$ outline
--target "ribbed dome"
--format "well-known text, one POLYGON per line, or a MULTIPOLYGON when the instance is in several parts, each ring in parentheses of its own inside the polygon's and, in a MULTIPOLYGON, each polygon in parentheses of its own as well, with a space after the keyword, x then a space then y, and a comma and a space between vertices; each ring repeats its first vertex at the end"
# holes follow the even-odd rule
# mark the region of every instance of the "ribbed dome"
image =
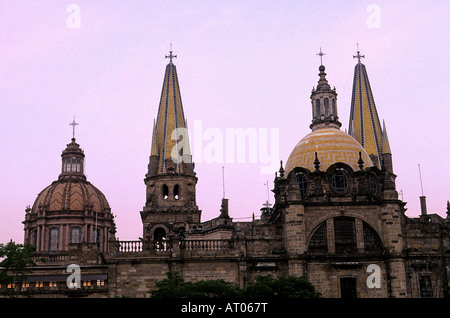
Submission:
POLYGON ((54 182, 50 185, 40 192, 31 209, 31 213, 36 213, 41 210, 48 212, 55 211, 80 211, 103 212, 110 212, 110 207, 104 194, 97 188, 89 182, 81 180, 60 179, 60 180, 54 182))
POLYGON ((110 207, 103 193, 89 182, 84 174, 84 152, 73 137, 71 141, 62 152, 62 169, 57 181, 55 181, 50 185, 40 192, 31 210, 31 213, 36 213, 41 210, 46 211, 78 211, 101 212, 110 212, 110 207))
POLYGON ((359 157, 359 152, 361 152, 361 157, 364 162, 364 167, 373 166, 372 161, 365 150, 358 141, 346 133, 336 128, 320 128, 306 135, 295 147, 291 153, 285 167, 286 175, 296 167, 302 167, 314 172, 315 168, 314 164, 316 151, 320 163, 320 170, 325 171, 333 164, 339 162, 347 164, 355 171, 359 169, 358 163, 359 157))

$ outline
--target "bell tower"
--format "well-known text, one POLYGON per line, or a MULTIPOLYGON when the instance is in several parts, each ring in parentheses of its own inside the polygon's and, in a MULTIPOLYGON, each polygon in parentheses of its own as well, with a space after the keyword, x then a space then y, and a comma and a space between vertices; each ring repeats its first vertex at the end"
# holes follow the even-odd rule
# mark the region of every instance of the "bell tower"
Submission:
POLYGON ((173 59, 177 57, 171 50, 167 56, 169 63, 166 67, 157 117, 153 123, 151 150, 147 172, 144 181, 146 185, 146 201, 141 214, 143 225, 143 239, 161 240, 175 234, 181 235, 191 227, 200 223, 201 212, 196 203, 196 186, 197 180, 191 155, 187 124, 184 114, 176 67, 173 63, 173 59))

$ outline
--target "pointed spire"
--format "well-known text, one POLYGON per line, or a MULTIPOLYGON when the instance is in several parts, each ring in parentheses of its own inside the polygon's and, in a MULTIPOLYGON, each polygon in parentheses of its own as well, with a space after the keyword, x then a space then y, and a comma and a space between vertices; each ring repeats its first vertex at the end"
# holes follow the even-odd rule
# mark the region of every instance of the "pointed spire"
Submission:
MULTIPOLYGON (((151 156, 159 156, 156 170, 156 174, 165 174, 169 172, 179 174, 184 172, 186 160, 191 164, 190 160, 191 156, 189 143, 189 139, 187 135, 187 129, 182 102, 180 89, 176 67, 173 63, 173 58, 177 57, 171 49, 169 53, 165 58, 169 58, 169 62, 166 67, 157 117, 154 123, 152 137, 151 156), (171 161, 166 160, 171 159, 171 161)), ((155 172, 149 170, 149 176, 154 175, 155 172)))
POLYGON ((352 96, 349 126, 349 134, 355 138, 365 149, 369 155, 375 156, 374 164, 380 168, 382 148, 382 131, 370 84, 365 65, 361 63, 361 59, 365 55, 361 55, 358 48, 357 54, 354 58, 358 58, 358 62, 355 67, 354 74, 352 96))
POLYGON ((383 121, 383 125, 382 138, 382 149, 381 153, 383 154, 387 153, 391 154, 391 150, 388 137, 386 128, 384 119, 383 121))

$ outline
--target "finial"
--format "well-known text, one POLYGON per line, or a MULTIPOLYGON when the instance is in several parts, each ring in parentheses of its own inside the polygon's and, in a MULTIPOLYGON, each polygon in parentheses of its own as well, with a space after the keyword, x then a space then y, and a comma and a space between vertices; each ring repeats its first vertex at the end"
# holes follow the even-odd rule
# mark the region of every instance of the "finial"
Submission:
POLYGON ((169 55, 166 55, 165 58, 169 58, 169 63, 172 63, 172 59, 175 58, 177 58, 177 55, 173 55, 172 52, 173 52, 172 49, 172 44, 170 44, 170 48, 169 55))
POLYGON ((322 61, 322 57, 325 55, 326 55, 326 54, 322 52, 321 47, 320 48, 320 52, 317 54, 316 55, 320 56, 321 65, 323 65, 322 61))
POLYGON ((356 57, 354 54, 353 57, 353 58, 357 58, 358 59, 358 63, 361 63, 361 58, 365 58, 365 56, 364 55, 360 55, 359 46, 358 42, 357 45, 357 53, 356 57))
POLYGON ((320 166, 320 161, 318 159, 317 152, 315 152, 315 159, 314 163, 316 171, 318 171, 320 166))
POLYGON ((364 162, 362 159, 362 156, 360 151, 359 154, 359 158, 358 163, 360 170, 363 170, 364 162))
POLYGON ((285 170, 283 168, 283 163, 281 159, 280 164, 280 170, 279 168, 280 177, 284 177, 284 174, 285 170))
POLYGON ((75 126, 79 124, 75 122, 75 115, 73 118, 73 122, 68 124, 72 126, 73 126, 73 139, 75 139, 75 126))

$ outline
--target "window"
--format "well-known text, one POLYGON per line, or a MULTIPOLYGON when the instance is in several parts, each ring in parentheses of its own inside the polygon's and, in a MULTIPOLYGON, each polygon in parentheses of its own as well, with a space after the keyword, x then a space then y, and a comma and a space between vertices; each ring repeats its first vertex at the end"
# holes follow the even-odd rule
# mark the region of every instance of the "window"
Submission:
POLYGON ((53 281, 54 282, 49 282, 49 287, 57 287, 57 282, 53 281))
POLYGON ((96 227, 95 226, 92 230, 92 242, 95 243, 99 242, 99 234, 100 232, 98 228, 96 227))
POLYGON ((318 98, 316 101, 316 117, 320 117, 321 114, 320 109, 320 101, 318 98))
POLYGON ((377 193, 377 186, 375 177, 373 175, 369 175, 369 179, 370 193, 375 196, 377 193))
POLYGON ((163 193, 163 198, 165 201, 168 197, 169 193, 169 189, 167 185, 163 185, 162 189, 163 193))
POLYGON ((431 279, 430 275, 421 275, 419 276, 419 280, 420 296, 423 297, 432 297, 432 286, 431 279))
POLYGON ((315 252, 326 252, 328 251, 327 238, 326 223, 324 222, 323 224, 319 226, 312 236, 310 242, 309 241, 308 251, 315 252))
POLYGON ((174 186, 174 188, 173 192, 175 200, 178 200, 179 198, 179 186, 178 184, 174 186))
POLYGON ((104 280, 97 280, 97 286, 104 286, 105 282, 104 280))
POLYGON ((341 298, 356 298, 356 278, 350 277, 346 277, 344 278, 340 278, 340 284, 341 298))
POLYGON ((346 173, 341 169, 337 169, 333 175, 332 176, 332 184, 336 192, 341 193, 346 191, 348 186, 348 179, 346 173))
POLYGON ((368 224, 364 222, 363 225, 364 250, 365 252, 380 251, 382 250, 383 246, 380 238, 373 228, 371 228, 368 224))
POLYGON ((154 238, 156 241, 160 241, 165 239, 166 235, 166 233, 164 229, 159 227, 160 228, 155 229, 154 234, 154 238))
POLYGON ((329 100, 330 99, 326 98, 324 100, 324 108, 325 116, 328 117, 329 115, 329 100))
POLYGON ((335 99, 332 99, 332 112, 334 116, 337 116, 336 103, 335 99))
POLYGON ((57 251, 59 246, 59 229, 57 228, 51 228, 49 232, 49 250, 52 251, 57 251))
POLYGON ((336 253, 356 253, 356 239, 354 222, 354 218, 339 217, 334 219, 334 227, 335 245, 335 249, 336 253))
POLYGON ((77 227, 72 227, 70 230, 70 242, 73 243, 80 243, 81 241, 81 228, 77 227))
POLYGON ((33 232, 33 246, 37 247, 37 230, 36 228, 33 232))
POLYGON ((304 196, 307 194, 307 180, 304 174, 303 173, 299 173, 298 175, 297 173, 297 181, 299 185, 301 195, 304 196))

